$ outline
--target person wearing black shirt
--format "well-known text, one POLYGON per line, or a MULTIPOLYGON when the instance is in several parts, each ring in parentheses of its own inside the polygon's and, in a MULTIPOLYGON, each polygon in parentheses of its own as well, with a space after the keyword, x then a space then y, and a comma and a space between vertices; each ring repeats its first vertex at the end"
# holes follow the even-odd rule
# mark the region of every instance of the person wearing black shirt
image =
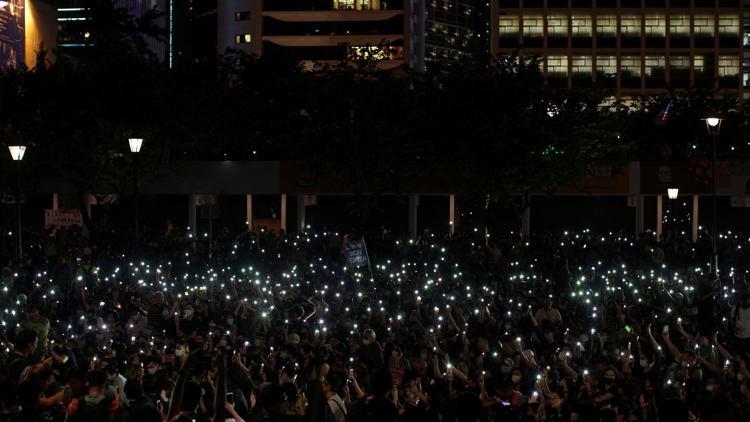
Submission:
POLYGON ((21 381, 21 377, 24 371, 30 364, 29 359, 36 349, 38 340, 37 334, 33 330, 27 329, 23 329, 16 335, 15 344, 15 349, 8 361, 8 375, 11 381, 17 383, 21 381))

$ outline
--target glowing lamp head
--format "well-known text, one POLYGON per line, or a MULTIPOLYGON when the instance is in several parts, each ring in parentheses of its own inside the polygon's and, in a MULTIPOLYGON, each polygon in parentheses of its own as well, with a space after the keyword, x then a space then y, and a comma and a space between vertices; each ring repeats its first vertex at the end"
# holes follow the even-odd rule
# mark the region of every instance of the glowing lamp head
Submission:
POLYGON ((668 188, 667 190, 668 198, 672 200, 677 199, 677 198, 679 194, 679 188, 668 188))
POLYGON ((130 150, 132 153, 136 153, 140 152, 142 146, 143 140, 142 138, 130 138, 128 139, 130 150))
POLYGON ((14 161, 18 161, 23 160, 25 154, 26 148, 26 146, 20 145, 16 145, 14 146, 9 146, 8 148, 12 158, 14 161))
POLYGON ((723 119, 722 119, 718 117, 708 117, 704 119, 706 123, 706 127, 709 134, 714 135, 718 135, 723 119))

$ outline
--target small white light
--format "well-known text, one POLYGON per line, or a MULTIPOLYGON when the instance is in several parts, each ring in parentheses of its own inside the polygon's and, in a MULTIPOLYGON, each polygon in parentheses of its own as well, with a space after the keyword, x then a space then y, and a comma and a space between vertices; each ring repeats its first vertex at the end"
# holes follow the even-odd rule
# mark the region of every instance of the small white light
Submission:
POLYGON ((706 123, 707 121, 708 126, 712 127, 716 127, 720 124, 721 120, 720 118, 714 117, 708 117, 710 118, 706 118, 706 123))
POLYGON ((679 188, 667 188, 668 198, 672 200, 677 199, 677 198, 679 194, 679 188))

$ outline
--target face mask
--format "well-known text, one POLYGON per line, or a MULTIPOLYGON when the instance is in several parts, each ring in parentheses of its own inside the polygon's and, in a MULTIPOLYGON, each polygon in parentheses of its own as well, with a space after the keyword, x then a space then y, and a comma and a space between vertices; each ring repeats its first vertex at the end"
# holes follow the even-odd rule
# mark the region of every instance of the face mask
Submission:
POLYGON ((519 384, 521 379, 521 376, 519 375, 513 375, 511 378, 512 382, 515 384, 519 384))
POLYGON ((226 320, 226 321, 228 325, 232 325, 234 321, 234 319, 230 318, 226 320))
POLYGON ((503 375, 506 375, 510 373, 512 368, 508 366, 501 366, 501 371, 503 375))
POLYGON ((155 374, 155 372, 159 369, 155 367, 150 367, 146 369, 146 372, 151 375, 155 374))
POLYGON ((220 339, 219 345, 222 347, 226 347, 227 345, 227 341, 223 339, 221 341, 220 339))
POLYGON ((184 316, 187 317, 189 317, 193 315, 193 310, 191 309, 186 309, 184 312, 184 316))
POLYGON ((175 350, 175 353, 174 354, 176 358, 179 358, 183 356, 183 352, 180 350, 175 350))
POLYGON ((510 331, 512 328, 512 324, 505 324, 504 327, 505 331, 510 331))
POLYGON ((648 365, 648 363, 647 359, 640 359, 640 366, 643 367, 647 367, 648 365))
POLYGON ((288 357, 288 353, 286 352, 280 352, 280 354, 279 355, 281 359, 286 359, 288 357))

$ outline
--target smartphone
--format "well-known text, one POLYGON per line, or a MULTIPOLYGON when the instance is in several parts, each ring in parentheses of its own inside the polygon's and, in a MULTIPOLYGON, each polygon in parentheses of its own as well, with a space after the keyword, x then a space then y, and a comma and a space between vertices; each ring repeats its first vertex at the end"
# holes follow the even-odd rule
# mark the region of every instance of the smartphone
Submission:
POLYGON ((629 325, 625 325, 625 327, 624 328, 627 333, 632 333, 632 327, 629 325))
POLYGON ((232 392, 228 392, 230 393, 226 393, 226 402, 231 403, 229 404, 234 404, 234 397, 232 392))

